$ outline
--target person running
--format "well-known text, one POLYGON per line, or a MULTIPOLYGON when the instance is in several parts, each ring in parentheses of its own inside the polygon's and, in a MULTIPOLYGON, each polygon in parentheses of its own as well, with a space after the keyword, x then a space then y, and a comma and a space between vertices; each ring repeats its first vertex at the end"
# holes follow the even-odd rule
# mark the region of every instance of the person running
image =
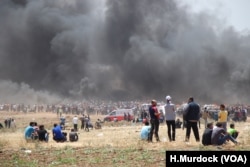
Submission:
POLYGON ((150 120, 151 128, 150 130, 148 142, 152 142, 153 136, 153 132, 154 134, 157 142, 159 142, 160 141, 158 133, 159 129, 159 122, 160 112, 158 112, 157 106, 157 102, 156 100, 152 100, 151 102, 151 106, 149 108, 150 120))
POLYGON ((175 133, 176 129, 175 124, 176 126, 175 122, 176 116, 175 110, 175 106, 172 102, 171 104, 171 98, 168 94, 168 96, 166 96, 166 103, 164 107, 165 107, 165 117, 167 126, 167 130, 168 136, 170 142, 173 141, 175 141, 175 133))
POLYGON ((188 103, 187 106, 185 110, 184 117, 186 121, 187 125, 186 130, 186 137, 185 141, 188 142, 190 138, 191 128, 193 131, 194 135, 197 142, 201 141, 200 140, 198 128, 198 122, 200 118, 200 107, 196 102, 195 104, 194 99, 195 98, 191 97, 188 99, 188 103))

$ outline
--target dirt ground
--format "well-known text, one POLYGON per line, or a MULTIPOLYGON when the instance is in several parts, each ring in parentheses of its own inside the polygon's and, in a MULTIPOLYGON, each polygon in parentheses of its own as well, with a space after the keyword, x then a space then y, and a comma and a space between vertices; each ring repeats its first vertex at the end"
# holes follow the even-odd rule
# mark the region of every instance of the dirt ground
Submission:
MULTIPOLYGON (((184 142, 185 130, 181 129, 176 129, 176 142, 169 142, 167 136, 167 128, 165 123, 160 125, 159 133, 161 142, 156 142, 155 138, 153 143, 144 142, 139 139, 140 131, 143 125, 142 123, 134 123, 123 121, 117 123, 113 122, 106 122, 102 124, 102 129, 90 129, 89 133, 79 128, 79 141, 75 142, 70 142, 58 143, 53 141, 51 137, 48 143, 39 142, 31 143, 27 143, 24 139, 24 130, 30 121, 36 121, 39 125, 43 124, 50 133, 54 123, 59 123, 59 119, 56 113, 49 113, 45 112, 35 113, 25 113, 1 112, 1 118, 0 122, 3 124, 5 118, 14 118, 17 127, 12 129, 0 129, 0 163, 9 166, 15 166, 14 159, 19 164, 23 164, 23 166, 27 166, 27 162, 30 166, 41 166, 45 165, 52 166, 114 166, 123 164, 127 164, 124 166, 155 166, 165 166, 165 151, 168 150, 250 150, 250 124, 249 119, 245 122, 235 122, 236 127, 240 132, 238 139, 241 145, 235 145, 229 142, 229 143, 219 148, 214 146, 205 147, 200 143, 195 141, 192 131, 189 143, 184 142), (82 157, 80 156, 86 157, 80 160, 76 157, 82 157), (67 162, 62 161, 67 157, 67 162), (28 161, 34 162, 29 164, 28 161)), ((72 122, 73 115, 66 115, 66 123, 67 127, 65 132, 69 133, 70 129, 73 127, 72 122)), ((99 115, 91 115, 90 117, 93 124, 99 117, 102 121, 103 116, 99 115)), ((203 120, 201 119, 200 138, 204 130, 203 120)), ((79 120, 78 127, 81 125, 79 120)))

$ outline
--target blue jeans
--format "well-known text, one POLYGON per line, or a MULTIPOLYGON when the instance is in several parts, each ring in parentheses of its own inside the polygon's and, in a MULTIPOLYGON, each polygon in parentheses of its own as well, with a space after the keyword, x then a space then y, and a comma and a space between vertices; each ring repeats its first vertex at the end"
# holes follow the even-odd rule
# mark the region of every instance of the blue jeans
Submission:
POLYGON ((220 137, 218 141, 218 145, 220 145, 224 144, 226 140, 230 140, 234 143, 238 142, 230 135, 228 134, 224 136, 223 135, 221 136, 220 137))

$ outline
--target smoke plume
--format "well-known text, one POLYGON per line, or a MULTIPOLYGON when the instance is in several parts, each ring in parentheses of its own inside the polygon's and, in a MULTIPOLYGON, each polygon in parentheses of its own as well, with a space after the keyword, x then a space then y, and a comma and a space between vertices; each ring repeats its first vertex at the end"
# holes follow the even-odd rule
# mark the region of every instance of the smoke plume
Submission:
POLYGON ((52 0, 0 0, 0 85, 1 101, 5 102, 25 100, 38 102, 51 101, 68 98, 76 99, 91 98, 101 98, 121 100, 136 99, 157 99, 164 100, 165 96, 169 94, 173 97, 173 101, 178 102, 186 101, 189 96, 193 96, 195 100, 205 103, 248 103, 248 93, 250 89, 250 36, 236 31, 233 27, 228 27, 214 15, 203 13, 192 13, 187 6, 182 6, 173 0, 128 0, 124 1, 118 0, 52 0))

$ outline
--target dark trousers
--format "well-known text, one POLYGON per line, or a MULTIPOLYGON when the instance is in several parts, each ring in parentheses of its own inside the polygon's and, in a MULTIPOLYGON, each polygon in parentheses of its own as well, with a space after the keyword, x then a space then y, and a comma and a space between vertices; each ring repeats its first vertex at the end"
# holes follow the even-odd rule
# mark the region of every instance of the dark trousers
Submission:
POLYGON ((167 130, 169 139, 171 141, 175 141, 175 132, 176 126, 175 128, 176 123, 175 125, 175 120, 167 120, 166 122, 167 126, 167 130), (172 129, 172 134, 171 132, 172 129))
POLYGON ((81 129, 84 129, 85 123, 86 122, 82 122, 81 125, 81 129))
POLYGON ((186 136, 186 141, 189 141, 191 131, 191 127, 192 128, 196 141, 200 141, 199 135, 198 126, 197 122, 193 122, 187 121, 186 136))
POLYGON ((78 130, 77 126, 78 128, 78 124, 74 124, 74 131, 77 131, 78 130))
POLYGON ((154 133, 156 140, 159 141, 159 137, 158 133, 159 129, 159 120, 155 119, 151 119, 150 121, 151 125, 150 134, 149 132, 149 137, 148 141, 151 142, 152 142, 153 134, 154 133))
POLYGON ((232 134, 232 136, 235 140, 238 136, 238 132, 236 132, 232 134))

